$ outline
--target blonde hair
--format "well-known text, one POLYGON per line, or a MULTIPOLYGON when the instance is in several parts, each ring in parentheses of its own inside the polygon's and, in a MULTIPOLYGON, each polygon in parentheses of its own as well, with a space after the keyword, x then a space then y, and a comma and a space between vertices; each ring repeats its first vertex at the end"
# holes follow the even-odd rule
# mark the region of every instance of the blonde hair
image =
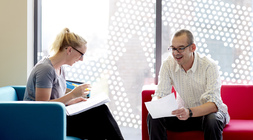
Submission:
POLYGON ((80 47, 84 44, 87 44, 86 40, 85 40, 80 36, 72 32, 70 32, 68 28, 64 28, 56 37, 55 41, 53 43, 50 48, 50 54, 53 55, 54 55, 63 50, 65 47, 70 46, 76 48, 80 47))

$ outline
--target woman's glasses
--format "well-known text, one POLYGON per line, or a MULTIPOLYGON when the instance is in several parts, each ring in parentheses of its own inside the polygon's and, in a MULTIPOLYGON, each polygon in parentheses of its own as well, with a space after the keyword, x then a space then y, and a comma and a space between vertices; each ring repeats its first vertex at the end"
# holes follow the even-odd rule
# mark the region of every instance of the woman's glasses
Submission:
POLYGON ((72 48, 81 54, 81 57, 79 58, 82 58, 84 54, 84 53, 81 52, 77 49, 71 46, 72 48))

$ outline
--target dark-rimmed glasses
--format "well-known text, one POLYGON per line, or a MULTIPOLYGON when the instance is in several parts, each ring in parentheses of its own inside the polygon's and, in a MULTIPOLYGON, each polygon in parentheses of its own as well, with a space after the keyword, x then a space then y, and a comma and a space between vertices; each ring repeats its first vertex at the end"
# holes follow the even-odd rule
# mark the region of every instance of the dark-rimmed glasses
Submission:
POLYGON ((84 53, 81 52, 77 49, 71 46, 72 48, 81 54, 81 57, 79 58, 83 57, 84 53))
POLYGON ((179 53, 183 53, 185 49, 193 44, 193 43, 189 44, 187 46, 183 47, 175 48, 171 46, 167 49, 170 51, 171 49, 173 52, 176 51, 179 53))

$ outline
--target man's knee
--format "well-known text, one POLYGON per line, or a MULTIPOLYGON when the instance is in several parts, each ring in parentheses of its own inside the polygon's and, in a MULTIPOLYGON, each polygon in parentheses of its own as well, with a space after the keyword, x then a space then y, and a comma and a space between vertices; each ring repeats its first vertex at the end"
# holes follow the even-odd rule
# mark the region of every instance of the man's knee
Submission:
POLYGON ((223 130, 225 122, 225 116, 224 116, 219 112, 215 112, 217 113, 212 113, 205 116, 204 119, 203 126, 204 128, 202 129, 218 129, 223 130))
POLYGON ((147 120, 147 125, 149 130, 153 128, 157 128, 155 129, 159 128, 163 128, 163 125, 160 119, 153 119, 151 115, 149 114, 148 113, 147 120))
POLYGON ((147 121, 147 125, 149 129, 150 127, 155 125, 157 120, 152 118, 152 117, 148 112, 147 121))
POLYGON ((147 121, 148 121, 153 118, 151 116, 148 112, 147 121))
POLYGON ((220 140, 222 139, 222 135, 223 129, 225 125, 225 116, 220 112, 215 112, 217 113, 212 113, 208 115, 204 116, 203 121, 204 121, 203 124, 204 135, 206 140, 220 140))

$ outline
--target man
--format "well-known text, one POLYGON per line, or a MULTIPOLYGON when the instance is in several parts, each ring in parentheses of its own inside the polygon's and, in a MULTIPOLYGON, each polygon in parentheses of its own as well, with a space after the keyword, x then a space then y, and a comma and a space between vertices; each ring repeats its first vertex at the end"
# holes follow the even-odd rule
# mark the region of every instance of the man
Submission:
POLYGON ((205 140, 222 140, 222 133, 225 126, 229 121, 229 116, 227 111, 227 107, 223 102, 220 95, 220 91, 221 85, 218 68, 217 64, 212 60, 195 52, 196 47, 192 33, 188 30, 183 29, 176 32, 172 40, 172 44, 169 48, 172 52, 172 56, 169 56, 167 60, 163 62, 159 75, 159 81, 157 89, 151 100, 155 100, 163 97, 171 93, 172 85, 177 92, 177 100, 179 104, 179 109, 173 111, 172 113, 176 117, 168 117, 156 119, 152 119, 152 117, 149 113, 147 120, 149 134, 150 140, 167 140, 166 130, 181 132, 184 131, 199 130, 203 130, 205 140))

